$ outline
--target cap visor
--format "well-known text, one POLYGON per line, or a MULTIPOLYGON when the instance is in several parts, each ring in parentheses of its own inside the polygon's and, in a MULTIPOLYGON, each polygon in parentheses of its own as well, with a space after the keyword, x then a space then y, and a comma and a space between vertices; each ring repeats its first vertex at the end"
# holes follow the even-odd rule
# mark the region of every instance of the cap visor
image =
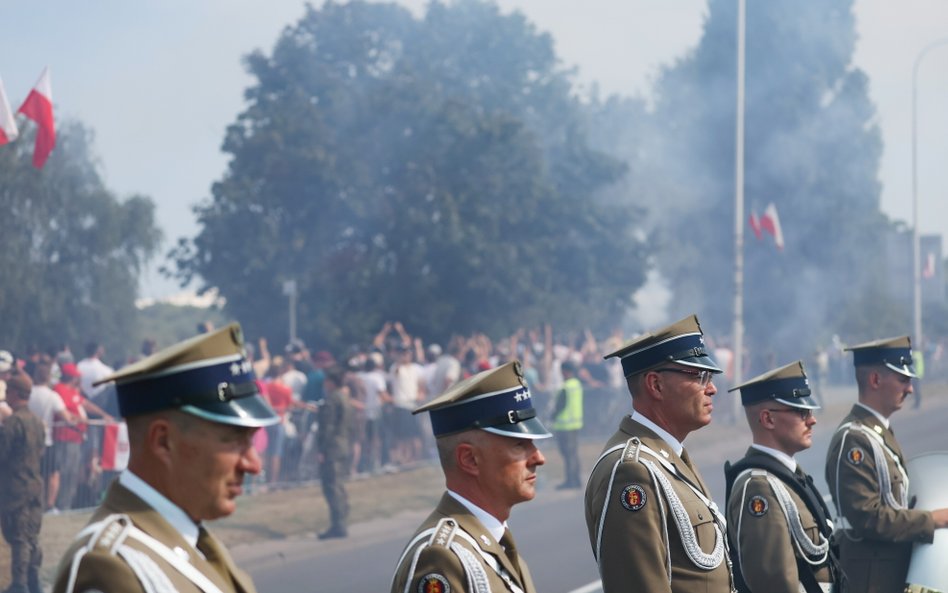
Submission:
POLYGON ((910 365, 898 366, 894 365, 890 363, 885 363, 888 368, 902 375, 912 378, 919 378, 914 372, 910 365))
POLYGON ((777 398, 773 401, 775 401, 794 408, 815 410, 822 408, 811 396, 806 396, 805 397, 789 398, 785 399, 777 398))
POLYGON ((260 395, 254 395, 223 402, 217 402, 199 405, 187 405, 180 407, 182 411, 212 422, 237 426, 254 428, 270 426, 279 423, 280 419, 260 395))
POLYGON ((715 373, 723 373, 723 369, 719 368, 715 362, 710 357, 705 355, 706 356, 689 357, 673 361, 678 364, 695 368, 709 370, 715 373))
POLYGON ((538 419, 534 417, 514 424, 506 424, 501 426, 481 428, 485 431, 502 436, 516 438, 524 438, 533 440, 553 437, 538 419))

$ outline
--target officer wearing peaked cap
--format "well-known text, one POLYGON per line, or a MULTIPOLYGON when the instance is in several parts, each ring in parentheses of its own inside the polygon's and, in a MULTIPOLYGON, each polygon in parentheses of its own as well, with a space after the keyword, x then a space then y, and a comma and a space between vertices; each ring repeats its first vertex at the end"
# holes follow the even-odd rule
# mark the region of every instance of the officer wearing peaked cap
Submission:
POLYGON ((914 377, 910 337, 903 336, 873 341, 845 349, 853 352, 858 395, 858 401, 836 430, 829 447, 826 462, 826 477, 835 505, 841 529, 840 546, 840 563, 847 579, 847 591, 887 593, 904 589, 914 542, 932 543, 935 528, 948 527, 948 509, 929 510, 915 509, 908 497, 909 477, 905 468, 906 460, 890 426, 890 416, 902 407, 904 401, 912 392, 911 381, 914 377))
POLYGON ((812 428, 817 423, 812 411, 820 407, 812 397, 802 362, 798 361, 765 373, 731 389, 739 391, 754 441, 743 459, 732 465, 725 463, 728 532, 737 588, 740 593, 758 592, 775 593, 822 593, 839 581, 836 558, 830 544, 833 527, 828 509, 810 477, 801 469, 793 455, 812 446, 812 428))
POLYGON ((513 593, 535 593, 535 588, 526 564, 519 555, 506 523, 513 505, 535 498, 536 468, 546 462, 533 441, 551 436, 538 419, 519 362, 514 361, 475 375, 458 383, 434 400, 414 411, 429 413, 447 488, 438 505, 411 538, 398 561, 391 588, 392 593, 466 592, 479 593, 506 591, 513 593))
POLYGON ((609 439, 586 484, 585 513, 592 551, 599 565, 604 593, 611 593, 633 589, 652 592, 697 593, 726 593, 732 590, 730 563, 726 550, 726 523, 682 443, 687 435, 711 422, 712 398, 717 392, 711 377, 722 371, 708 355, 699 321, 694 314, 660 330, 635 338, 605 358, 619 358, 632 397, 633 413, 623 418, 616 433, 609 439))
POLYGON ((128 426, 130 452, 128 468, 111 484, 104 501, 66 553, 58 570, 54 592, 153 593, 255 593, 250 577, 237 568, 223 544, 207 531, 202 522, 232 514, 246 474, 258 474, 262 464, 251 443, 254 431, 280 421, 257 392, 251 365, 244 355, 243 340, 239 326, 234 324, 211 333, 203 334, 156 353, 104 379, 115 382, 120 411, 128 426))

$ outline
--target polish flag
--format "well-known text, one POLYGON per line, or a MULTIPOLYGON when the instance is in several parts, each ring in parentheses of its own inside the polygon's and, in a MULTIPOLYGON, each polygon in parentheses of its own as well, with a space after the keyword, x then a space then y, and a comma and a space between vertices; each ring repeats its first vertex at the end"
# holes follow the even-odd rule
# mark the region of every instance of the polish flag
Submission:
POLYGON ((18 129, 3 86, 2 79, 0 79, 0 145, 6 144, 16 139, 18 135, 18 129))
POLYGON ((51 86, 48 68, 44 68, 39 80, 18 111, 38 124, 33 157, 33 165, 37 168, 42 168, 55 144, 55 132, 51 86))
POLYGON ((121 471, 127 468, 129 456, 129 444, 127 426, 124 422, 120 422, 106 425, 103 436, 102 446, 101 463, 102 469, 110 471, 121 471))
POLYGON ((930 279, 935 277, 936 254, 931 252, 926 255, 925 265, 921 272, 921 276, 926 279, 930 279))
POLYGON ((778 250, 783 250, 784 244, 784 240, 777 210, 775 204, 769 203, 760 219, 760 224, 761 228, 773 236, 778 250))
POLYGON ((749 217, 749 224, 758 241, 762 239, 762 232, 760 220, 756 213, 757 212, 752 212, 749 217))

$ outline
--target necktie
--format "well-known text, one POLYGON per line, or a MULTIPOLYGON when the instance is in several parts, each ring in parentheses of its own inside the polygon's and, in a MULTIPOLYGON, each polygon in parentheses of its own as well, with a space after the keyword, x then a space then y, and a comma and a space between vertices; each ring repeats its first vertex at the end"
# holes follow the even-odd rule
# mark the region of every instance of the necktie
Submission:
POLYGON ((224 560, 224 554, 218 543, 202 525, 199 530, 199 536, 197 542, 197 548, 204 556, 207 561, 219 574, 225 583, 233 588, 233 581, 224 560))
POLYGON ((505 529, 504 533, 499 542, 504 548, 507 555, 515 569, 517 578, 522 580, 522 576, 520 572, 520 567, 519 556, 511 533, 509 529, 505 529))

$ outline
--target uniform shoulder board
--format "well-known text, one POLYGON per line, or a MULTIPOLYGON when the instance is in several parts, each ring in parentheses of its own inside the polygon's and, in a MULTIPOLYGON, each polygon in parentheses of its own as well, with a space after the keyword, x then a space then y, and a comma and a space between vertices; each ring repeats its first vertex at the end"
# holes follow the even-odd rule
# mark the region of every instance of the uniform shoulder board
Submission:
POLYGON ((627 442, 622 454, 622 459, 621 463, 627 463, 638 462, 639 456, 639 451, 641 444, 639 437, 632 437, 627 442))
POLYGON ((128 516, 123 514, 114 514, 89 527, 94 527, 94 530, 85 547, 89 550, 98 549, 96 550, 105 551, 111 554, 115 554, 117 550, 124 542, 129 530, 132 526, 132 522, 128 516))
POLYGON ((448 518, 442 518, 436 526, 428 542, 428 546, 440 546, 446 548, 450 546, 458 529, 458 524, 454 519, 448 518))

